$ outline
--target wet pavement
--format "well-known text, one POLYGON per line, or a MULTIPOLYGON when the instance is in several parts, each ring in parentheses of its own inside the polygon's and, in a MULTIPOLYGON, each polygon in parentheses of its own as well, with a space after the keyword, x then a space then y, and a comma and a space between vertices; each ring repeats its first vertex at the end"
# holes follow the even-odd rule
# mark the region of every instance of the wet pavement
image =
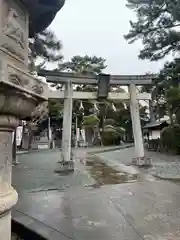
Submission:
POLYGON ((178 240, 180 236, 180 219, 179 215, 180 203, 180 188, 175 184, 163 182, 141 183, 114 185, 107 187, 103 187, 99 189, 93 189, 77 188, 63 193, 55 191, 45 193, 45 192, 26 194, 22 195, 20 200, 13 213, 13 217, 18 221, 37 231, 46 238, 51 240, 55 239, 94 240, 108 240, 115 239, 130 240, 128 239, 137 240, 143 239, 146 240, 152 239, 159 240, 178 240))
MULTIPOLYGON (((59 161, 60 155, 60 151, 53 151, 27 154, 19 156, 20 165, 13 168, 13 184, 19 192, 19 201, 12 213, 13 220, 18 222, 41 235, 50 240, 65 240, 69 239, 78 240, 120 240, 180 240, 180 186, 166 181, 149 181, 141 179, 129 179, 135 177, 135 174, 127 175, 110 165, 100 161, 99 158, 86 157, 86 151, 81 149, 75 152, 76 160, 76 168, 74 173, 69 175, 60 175, 54 173, 57 161, 59 161)), ((119 159, 124 153, 119 152, 119 159)))
POLYGON ((94 183, 94 180, 87 174, 82 165, 79 161, 76 162, 76 166, 75 170, 73 174, 63 175, 57 174, 54 172, 56 168, 58 160, 60 162, 60 150, 54 150, 52 151, 39 152, 19 155, 18 158, 20 164, 14 167, 13 166, 12 185, 17 189, 18 193, 25 192, 53 191, 52 190, 64 191, 69 188, 74 188, 78 186, 90 185, 94 183))
MULTIPOLYGON (((152 167, 143 172, 145 172, 161 179, 167 180, 180 181, 180 156, 176 155, 172 155, 155 152, 151 152, 147 151, 145 153, 146 156, 151 158, 152 160, 152 167)), ((134 148, 128 148, 128 149, 112 151, 101 153, 96 154, 97 156, 98 157, 102 159, 105 163, 112 167, 117 169, 122 164, 129 166, 132 164, 132 157, 134 157, 134 148)))
POLYGON ((98 159, 93 158, 89 158, 86 162, 87 170, 90 175, 91 176, 101 185, 108 185, 125 183, 134 180, 132 181, 137 181, 138 179, 138 175, 131 175, 127 173, 118 171, 119 170, 114 169, 101 161, 98 159))

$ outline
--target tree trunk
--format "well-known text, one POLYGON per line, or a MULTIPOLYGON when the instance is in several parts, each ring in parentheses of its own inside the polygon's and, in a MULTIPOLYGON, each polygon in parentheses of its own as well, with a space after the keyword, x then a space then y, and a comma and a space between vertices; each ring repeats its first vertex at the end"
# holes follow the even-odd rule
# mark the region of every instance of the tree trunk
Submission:
POLYGON ((29 136, 28 150, 32 149, 31 148, 32 141, 33 137, 33 134, 31 126, 28 126, 29 136))
POLYGON ((173 125, 174 123, 173 119, 172 114, 171 108, 169 104, 167 104, 168 113, 170 121, 170 125, 173 125))
POLYGON ((152 100, 150 100, 149 103, 150 119, 150 121, 153 122, 156 120, 153 107, 152 104, 152 100))
POLYGON ((96 146, 102 145, 101 138, 100 134, 99 127, 95 127, 94 130, 94 137, 93 144, 96 146))

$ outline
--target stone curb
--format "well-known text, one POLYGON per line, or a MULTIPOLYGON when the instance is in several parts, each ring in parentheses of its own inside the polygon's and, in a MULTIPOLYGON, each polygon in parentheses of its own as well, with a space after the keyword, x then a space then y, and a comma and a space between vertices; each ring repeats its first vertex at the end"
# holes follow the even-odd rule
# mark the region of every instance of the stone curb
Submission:
POLYGON ((173 178, 171 177, 163 177, 157 174, 149 173, 154 177, 160 179, 160 180, 171 181, 173 182, 174 180, 174 182, 179 181, 180 183, 180 177, 176 177, 178 178, 174 177, 173 178))
POLYGON ((113 148, 98 150, 99 151, 95 150, 94 151, 92 150, 93 151, 88 151, 87 149, 87 153, 90 154, 95 154, 109 152, 119 150, 121 150, 133 147, 134 145, 135 144, 130 144, 128 145, 115 147, 113 148))
MULTIPOLYGON (((112 148, 106 149, 102 150, 104 149, 98 150, 98 151, 94 149, 95 150, 90 151, 92 150, 88 151, 88 148, 86 148, 88 154, 95 154, 105 152, 107 152, 119 150, 133 147, 135 145, 133 144, 129 144, 131 145, 124 146, 120 146, 112 148)), ((35 150, 21 151, 18 152, 17 150, 17 155, 28 154, 32 153, 45 152, 50 151, 54 152, 57 151, 61 151, 61 148, 57 148, 53 149, 39 149, 35 150)))
POLYGON ((155 177, 162 180, 176 181, 180 181, 180 177, 179 170, 180 170, 179 165, 176 165, 176 163, 168 162, 170 163, 164 162, 161 164, 156 164, 158 163, 153 164, 152 169, 150 169, 150 174, 155 177), (168 173, 167 171, 168 169, 168 173))
POLYGON ((40 149, 38 150, 34 150, 24 151, 20 151, 18 152, 17 150, 17 155, 20 155, 33 153, 46 152, 51 152, 49 151, 53 152, 60 151, 60 149, 40 149))

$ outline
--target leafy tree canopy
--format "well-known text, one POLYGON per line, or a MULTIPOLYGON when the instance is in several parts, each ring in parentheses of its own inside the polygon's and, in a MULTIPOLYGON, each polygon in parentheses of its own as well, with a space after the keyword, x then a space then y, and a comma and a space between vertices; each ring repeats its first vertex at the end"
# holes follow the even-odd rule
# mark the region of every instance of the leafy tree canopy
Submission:
POLYGON ((47 65, 47 63, 58 63, 63 60, 61 59, 63 58, 60 51, 61 51, 62 47, 61 41, 58 40, 56 36, 53 32, 49 30, 47 30, 35 35, 34 38, 29 39, 29 47, 30 51, 29 60, 29 66, 31 71, 38 70, 35 68, 45 68, 47 65))
POLYGON ((92 128, 96 127, 99 123, 99 118, 95 115, 88 115, 90 116, 85 116, 82 125, 83 123, 83 126, 87 127, 88 129, 88 127, 92 128))
POLYGON ((62 119, 63 115, 63 101, 60 101, 59 99, 57 100, 49 100, 48 102, 49 116, 52 118, 58 119, 62 119))
POLYGON ((72 57, 70 61, 59 64, 59 70, 62 71, 72 72, 76 73, 87 74, 98 74, 102 72, 107 66, 106 63, 106 59, 100 57, 92 56, 92 57, 87 55, 83 56, 81 56, 77 55, 77 56, 72 57))
MULTIPOLYGON (((179 81, 180 73, 179 75, 180 69, 180 58, 176 58, 172 61, 168 62, 165 63, 163 68, 161 70, 157 78, 153 80, 153 84, 149 86, 144 86, 140 89, 143 93, 145 91, 151 93, 152 101, 152 103, 150 107, 152 112, 151 113, 152 116, 154 114, 153 119, 158 119, 163 117, 168 114, 171 119, 171 114, 176 114, 178 109, 179 109, 180 103, 180 90, 179 86, 180 80, 179 81)), ((180 122, 180 116, 178 117, 177 117, 179 120, 180 122)))
POLYGON ((132 43, 141 38, 144 48, 140 51, 139 58, 144 59, 157 60, 162 58, 171 52, 176 52, 180 50, 180 33, 178 28, 176 28, 180 26, 180 0, 127 0, 128 2, 127 7, 135 11, 137 18, 136 22, 130 21, 131 28, 129 32, 125 37, 130 43, 132 43))

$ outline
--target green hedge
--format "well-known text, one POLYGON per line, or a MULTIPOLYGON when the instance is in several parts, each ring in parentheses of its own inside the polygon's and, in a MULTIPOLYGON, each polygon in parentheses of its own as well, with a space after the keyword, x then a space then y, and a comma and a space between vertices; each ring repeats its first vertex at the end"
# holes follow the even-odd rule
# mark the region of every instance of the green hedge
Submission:
POLYGON ((169 152, 173 152, 177 154, 180 154, 180 125, 178 124, 176 124, 172 126, 169 126, 165 128, 161 131, 161 135, 160 139, 150 140, 148 142, 148 148, 152 150, 159 151, 165 152, 163 151, 169 152))
POLYGON ((180 154, 180 125, 178 124, 176 124, 172 126, 169 126, 165 128, 161 131, 161 143, 162 147, 168 150, 170 150, 174 151, 179 154, 180 154))

